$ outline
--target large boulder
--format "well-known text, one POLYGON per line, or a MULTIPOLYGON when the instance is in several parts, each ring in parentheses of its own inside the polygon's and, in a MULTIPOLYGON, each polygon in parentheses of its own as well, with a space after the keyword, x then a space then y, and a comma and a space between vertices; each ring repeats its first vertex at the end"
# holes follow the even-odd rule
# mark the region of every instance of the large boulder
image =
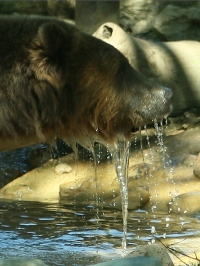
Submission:
POLYGON ((116 24, 108 22, 99 27, 93 35, 98 38, 112 45, 126 56, 132 66, 138 71, 142 73, 156 82, 172 89, 173 91, 173 114, 179 114, 192 107, 199 106, 200 98, 200 76, 198 72, 200 68, 200 43, 196 41, 159 42, 153 42, 133 37, 116 24))
POLYGON ((200 40, 199 26, 200 18, 200 6, 199 1, 168 1, 146 0, 125 0, 121 1, 120 16, 120 24, 125 31, 129 32, 135 37, 142 37, 151 40, 161 41, 194 40, 200 40))

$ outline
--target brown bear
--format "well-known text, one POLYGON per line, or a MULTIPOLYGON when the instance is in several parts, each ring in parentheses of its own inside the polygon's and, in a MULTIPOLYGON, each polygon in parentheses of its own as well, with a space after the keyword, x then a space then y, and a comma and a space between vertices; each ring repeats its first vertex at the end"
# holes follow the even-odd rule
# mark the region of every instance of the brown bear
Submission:
POLYGON ((140 126, 149 122, 156 118, 161 119, 171 111, 171 90, 151 82, 132 68, 125 57, 117 49, 94 37, 81 32, 73 26, 55 18, 32 16, 1 16, 0 18, 0 150, 7 150, 43 142, 52 143, 56 138, 60 138, 72 145, 77 142, 87 147, 94 141, 104 143, 114 144, 119 135, 129 139, 132 128, 140 126))

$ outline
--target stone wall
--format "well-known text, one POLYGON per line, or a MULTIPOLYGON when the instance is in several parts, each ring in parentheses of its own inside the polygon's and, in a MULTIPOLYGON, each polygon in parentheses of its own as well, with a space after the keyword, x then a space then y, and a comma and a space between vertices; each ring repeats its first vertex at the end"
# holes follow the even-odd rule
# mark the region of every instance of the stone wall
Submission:
MULTIPOLYGON (((183 1, 146 0, 120 0, 119 22, 123 29, 136 37, 139 37, 156 41, 166 41, 189 40, 200 40, 200 1, 193 0, 183 1)), ((35 14, 56 16, 67 19, 75 19, 76 0, 70 0, 61 1, 53 0, 47 0, 45 1, 0 1, 0 14, 11 14, 16 13, 35 14)), ((99 24, 96 28, 101 24, 100 21, 102 18, 102 23, 106 22, 105 20, 105 16, 108 12, 106 5, 104 10, 99 11, 98 8, 102 9, 102 2, 109 2, 107 1, 101 1, 101 6, 97 0, 97 9, 91 8, 91 12, 85 12, 85 14, 82 18, 82 24, 79 20, 79 25, 84 24, 93 27, 93 23, 91 21, 91 17, 95 18, 98 15, 99 24)), ((116 22, 116 8, 114 8, 109 10, 109 19, 112 22, 116 22)), ((112 1, 113 5, 118 1, 112 1)), ((94 6, 94 1, 90 4, 94 6)))
POLYGON ((146 0, 125 0, 121 1, 120 14, 120 24, 125 30, 129 32, 136 37, 141 37, 143 38, 161 41, 193 40, 200 40, 200 1, 168 1, 146 0))

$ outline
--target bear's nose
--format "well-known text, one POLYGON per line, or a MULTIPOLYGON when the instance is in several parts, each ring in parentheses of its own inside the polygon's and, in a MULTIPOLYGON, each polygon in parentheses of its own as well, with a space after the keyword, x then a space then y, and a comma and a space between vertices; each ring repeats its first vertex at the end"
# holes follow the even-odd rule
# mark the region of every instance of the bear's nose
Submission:
POLYGON ((166 87, 162 88, 164 89, 164 97, 168 100, 170 100, 172 97, 173 93, 171 89, 166 87))

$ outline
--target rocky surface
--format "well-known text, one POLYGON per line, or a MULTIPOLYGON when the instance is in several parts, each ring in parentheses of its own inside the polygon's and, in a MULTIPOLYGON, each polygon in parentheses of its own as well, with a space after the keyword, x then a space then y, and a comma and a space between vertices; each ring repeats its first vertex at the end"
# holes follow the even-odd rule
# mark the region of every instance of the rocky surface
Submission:
MULTIPOLYGON (((200 1, 196 0, 192 1, 168 1, 146 0, 125 0, 120 1, 119 22, 122 27, 133 36, 140 37, 150 40, 161 41, 194 40, 200 40, 200 33, 199 29, 200 21, 200 1)), ((2 14, 11 14, 15 13, 26 14, 33 14, 57 16, 64 19, 75 19, 75 0, 60 1, 48 0, 46 1, 0 1, 0 10, 2 14)), ((95 10, 92 6, 92 14, 89 15, 94 17, 92 18, 98 17, 99 25, 105 22, 105 16, 108 12, 106 5, 105 6, 104 11, 98 12, 98 5, 95 10)), ((87 12, 80 18, 83 20, 78 22, 79 25, 87 24, 88 19, 87 12)), ((116 15, 114 16, 110 12, 108 21, 116 22, 116 15)), ((93 28, 92 22, 88 24, 93 28)))
MULTIPOLYGON (((127 256, 128 258, 137 257, 143 256, 151 258, 156 258, 162 266, 172 266, 174 265, 165 247, 157 244, 150 244, 152 245, 139 246, 132 252, 127 256)), ((147 263, 145 264, 145 263, 142 265, 148 265, 147 263)))
POLYGON ((190 192, 182 194, 181 195, 174 198, 173 198, 171 202, 169 202, 170 210, 171 212, 176 213, 184 213, 188 215, 190 215, 199 212, 200 210, 199 201, 200 203, 200 191, 198 192, 190 192))
POLYGON ((166 41, 189 40, 200 40, 200 34, 199 30, 200 20, 200 1, 167 1, 145 0, 127 0, 121 1, 120 20, 120 25, 128 32, 132 35, 136 37, 140 37, 151 40, 160 41, 166 41))
MULTIPOLYGON (((152 126, 141 132, 143 143, 143 149, 141 150, 140 136, 139 132, 134 133, 132 139, 132 146, 130 158, 128 187, 129 195, 129 208, 134 209, 141 208, 149 211, 153 209, 157 211, 167 212, 188 215, 192 215, 200 210, 198 201, 200 190, 200 182, 198 177, 194 175, 194 170, 200 150, 200 141, 199 134, 200 130, 199 121, 199 114, 195 109, 185 113, 182 117, 169 119, 167 127, 165 127, 163 139, 158 139, 155 135, 155 130, 152 126), (165 143, 162 145, 158 144, 161 142, 165 143)), ((56 160, 51 160, 39 167, 14 180, 0 190, 0 198, 7 198, 25 200, 50 201, 61 202, 69 204, 96 204, 96 192, 98 196, 100 206, 112 207, 121 209, 121 199, 119 190, 119 186, 114 167, 110 159, 109 153, 100 146, 98 155, 98 162, 95 169, 93 157, 85 150, 79 151, 79 159, 77 162, 75 154, 70 154, 56 160)))
MULTIPOLYGON (((132 266, 130 265, 138 266, 142 266, 146 265, 151 266, 173 266, 173 263, 168 254, 165 248, 159 245, 153 245, 139 246, 127 256, 124 258, 111 260, 93 265, 94 266, 132 266)), ((44 266, 47 264, 45 264, 40 260, 31 258, 21 257, 14 257, 16 258, 6 259, 0 259, 0 265, 3 266, 44 266)))
POLYGON ((61 18, 63 18, 74 19, 75 15, 74 16, 75 0, 58 1, 54 0, 46 0, 44 1, 1 1, 0 4, 0 13, 3 14, 21 14, 36 15, 40 15, 57 16, 61 18))
POLYGON ((199 153, 194 163, 194 175, 198 177, 199 179, 200 177, 200 153, 199 153))
POLYGON ((48 266, 41 261, 41 260, 31 258, 19 257, 21 258, 16 257, 15 258, 7 259, 0 259, 0 265, 3 266, 48 266))
POLYGON ((95 266, 133 266, 131 265, 138 266, 142 266, 146 265, 151 266, 162 266, 161 262, 155 258, 151 258, 143 257, 142 256, 140 257, 130 258, 118 259, 110 261, 104 262, 98 264, 92 265, 95 266))
POLYGON ((25 173, 37 167, 38 167, 49 160, 52 156, 48 146, 46 145, 40 144, 42 145, 35 145, 28 147, 11 151, 3 152, 0 153, 0 188, 1 188, 10 182, 18 177, 22 176, 25 173))

